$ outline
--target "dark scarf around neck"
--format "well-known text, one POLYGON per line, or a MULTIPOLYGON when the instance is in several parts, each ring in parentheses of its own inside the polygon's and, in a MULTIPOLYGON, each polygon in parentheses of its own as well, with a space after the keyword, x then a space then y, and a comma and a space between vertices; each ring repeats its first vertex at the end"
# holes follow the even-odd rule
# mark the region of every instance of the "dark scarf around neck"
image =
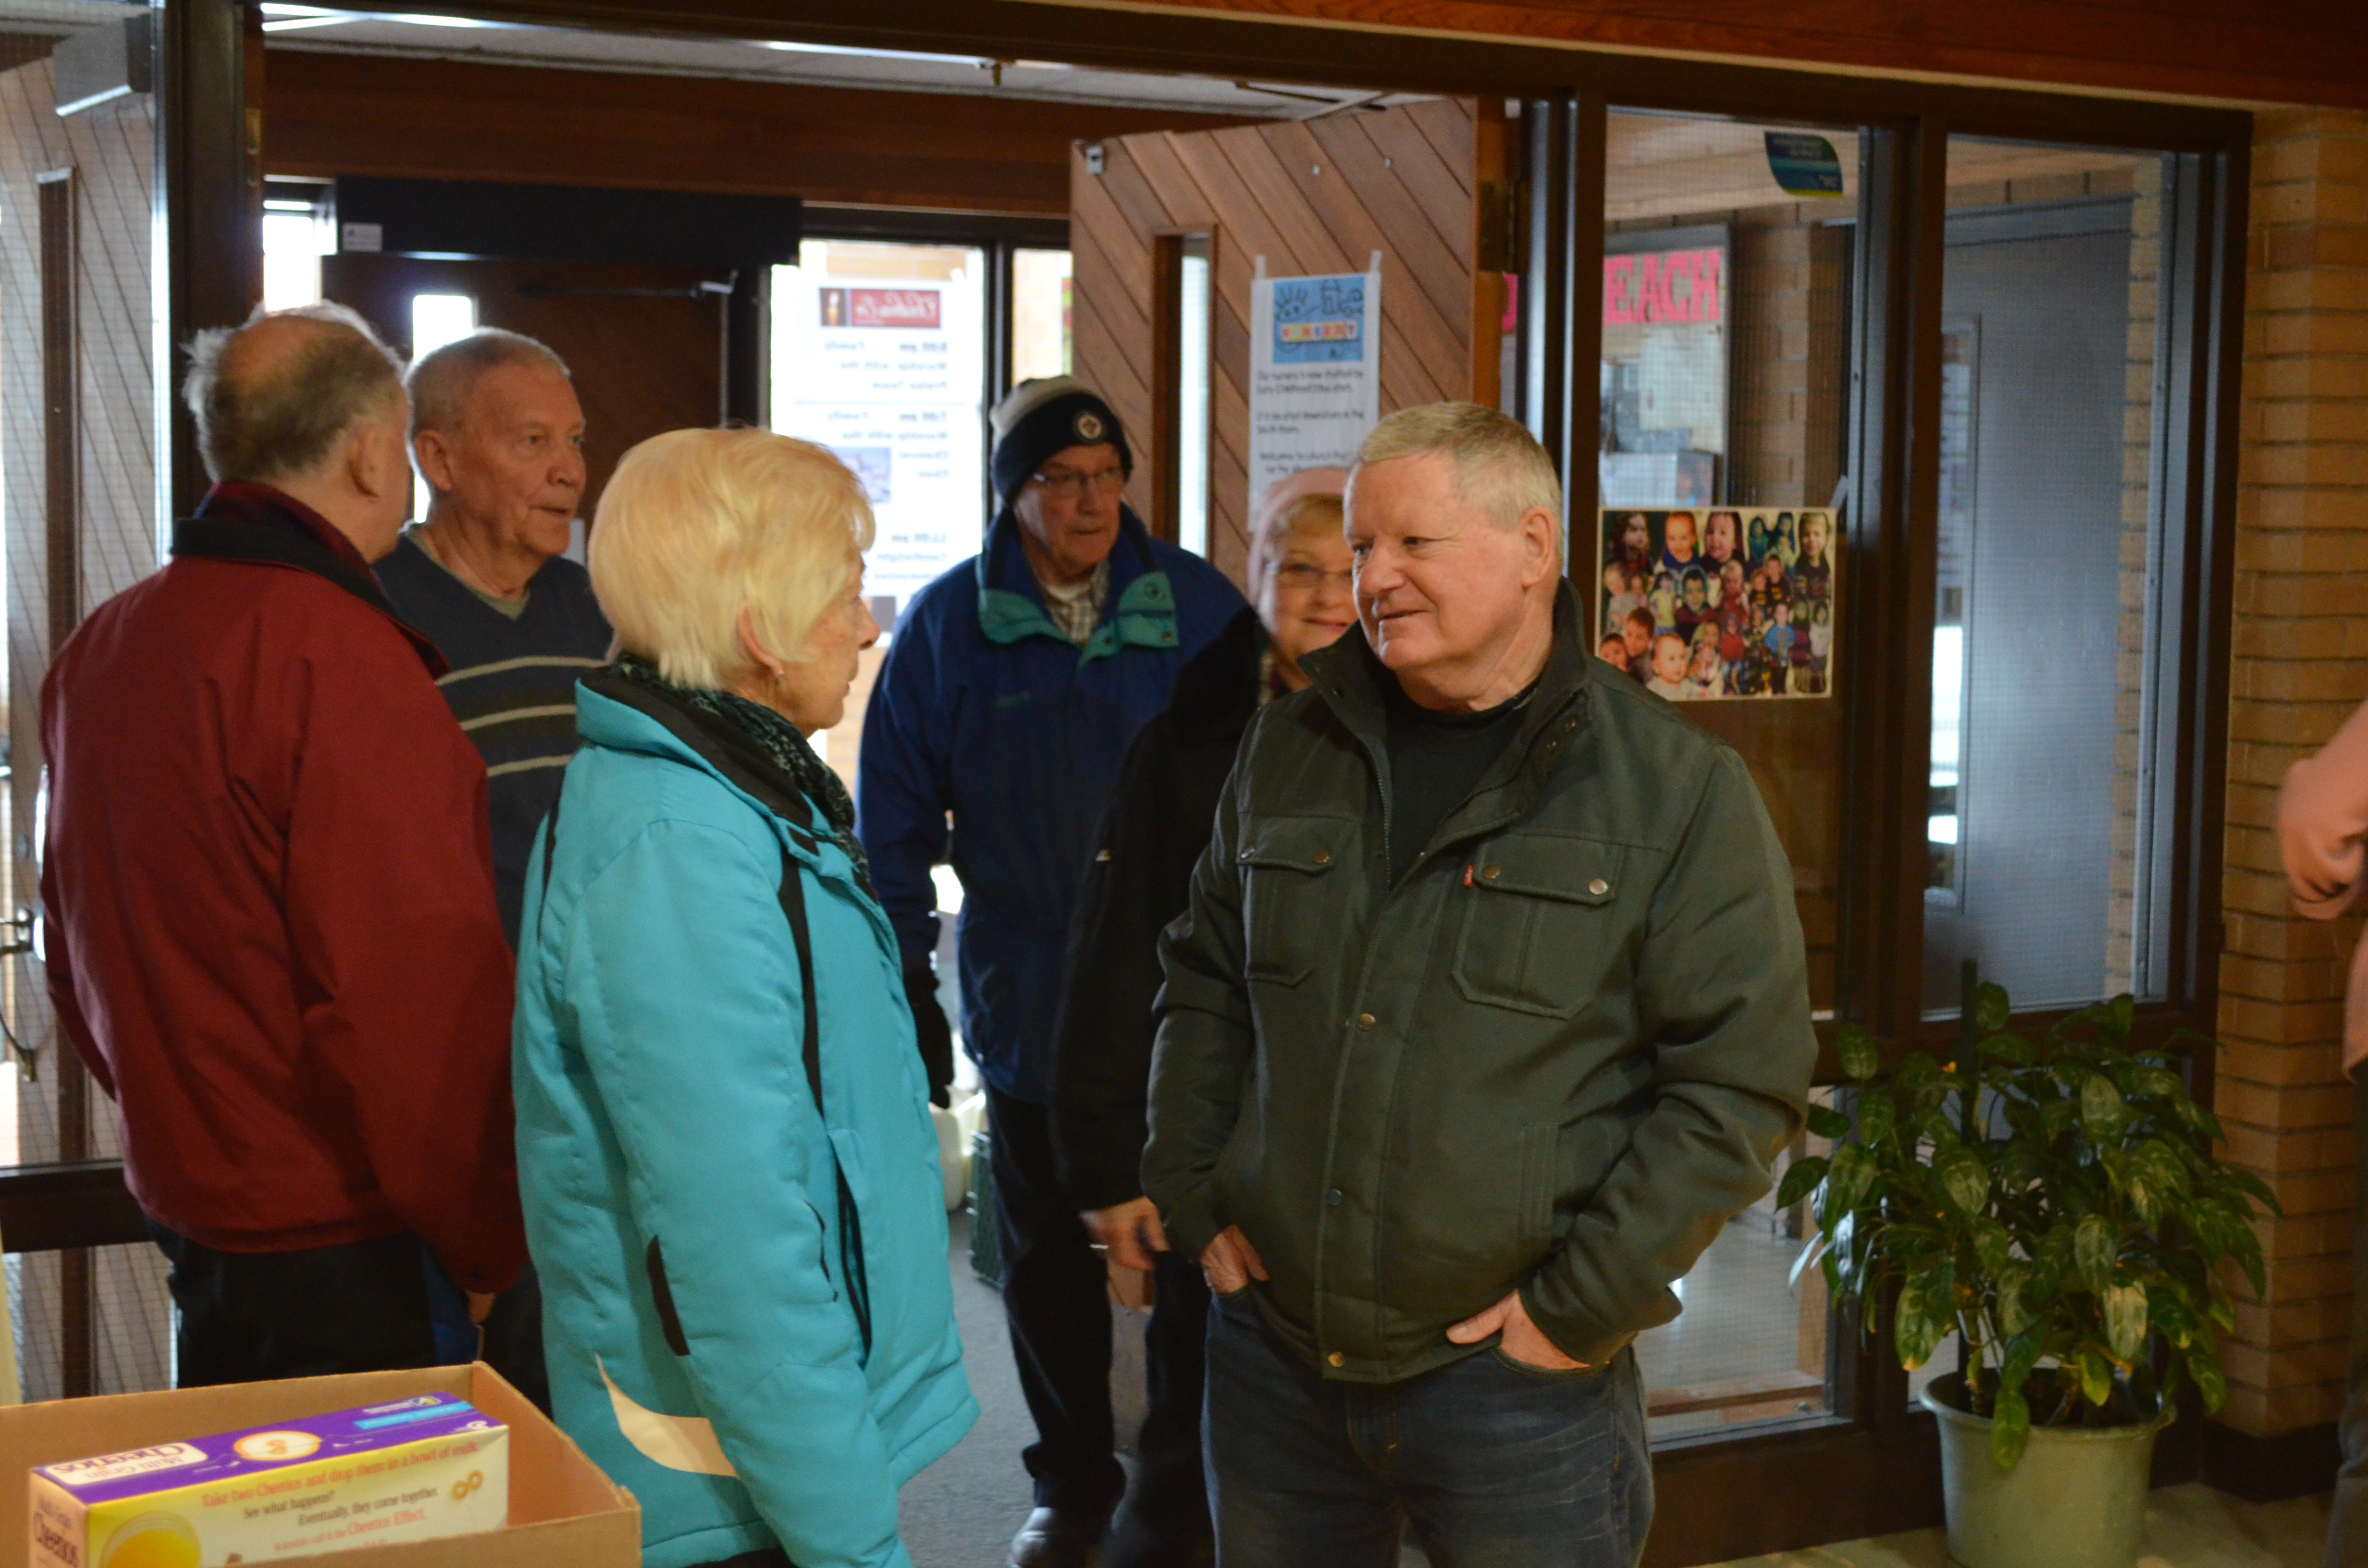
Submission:
POLYGON ((621 654, 612 667, 619 677, 688 713, 750 764, 776 776, 772 781, 819 808, 830 835, 852 862, 859 883, 870 892, 868 861, 854 832, 855 809, 846 786, 793 724, 778 712, 728 691, 682 686, 667 681, 652 664, 633 654, 621 654))

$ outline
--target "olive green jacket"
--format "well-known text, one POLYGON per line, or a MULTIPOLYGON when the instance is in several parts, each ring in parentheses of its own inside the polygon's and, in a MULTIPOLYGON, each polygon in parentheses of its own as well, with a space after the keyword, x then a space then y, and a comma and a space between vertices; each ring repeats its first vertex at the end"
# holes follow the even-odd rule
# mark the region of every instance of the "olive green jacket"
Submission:
POLYGON ((1816 1049, 1789 863, 1739 756, 1585 651, 1565 585, 1551 656, 1518 734, 1395 887, 1387 883, 1389 762, 1376 663, 1360 632, 1304 662, 1314 687, 1267 705, 1247 734, 1184 915, 1167 931, 1144 1179, 1175 1246, 1195 1256, 1228 1224, 1239 1224, 1272 1277, 1255 1292, 1268 1324, 1330 1378, 1370 1383, 1398 1381, 1466 1355, 1443 1331, 1520 1287, 1531 1319, 1571 1357, 1595 1364, 1680 1310, 1672 1290, 1730 1217, 1768 1190, 1772 1159, 1800 1127, 1816 1049))

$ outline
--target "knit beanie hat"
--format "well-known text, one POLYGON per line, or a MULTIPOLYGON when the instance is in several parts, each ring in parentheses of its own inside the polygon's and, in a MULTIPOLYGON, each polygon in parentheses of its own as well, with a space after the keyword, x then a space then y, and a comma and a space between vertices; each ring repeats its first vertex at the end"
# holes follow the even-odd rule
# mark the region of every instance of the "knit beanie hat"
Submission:
POLYGON ((1123 470, 1132 476, 1132 454, 1121 422, 1107 403, 1073 376, 1031 379, 1019 384, 995 407, 989 417, 996 441, 990 468, 996 494, 1007 506, 1046 460, 1067 448, 1107 443, 1114 447, 1123 470))

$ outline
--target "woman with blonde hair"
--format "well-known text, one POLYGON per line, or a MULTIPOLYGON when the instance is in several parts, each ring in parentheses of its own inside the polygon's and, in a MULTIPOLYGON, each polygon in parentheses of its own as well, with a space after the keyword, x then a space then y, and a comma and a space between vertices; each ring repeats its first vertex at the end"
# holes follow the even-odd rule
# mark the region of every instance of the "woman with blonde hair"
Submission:
POLYGON ((894 935, 871 892, 846 790, 803 738, 841 717, 860 653, 879 636, 860 589, 873 519, 859 482, 822 447, 746 429, 672 431, 628 451, 604 492, 590 539, 590 578, 621 653, 578 687, 576 752, 527 874, 514 1042, 520 1179, 530 1244, 542 1279, 553 1413, 564 1430, 640 1502, 645 1568, 910 1567, 897 1536, 896 1487, 952 1446, 975 1419, 953 1321, 937 1148, 894 935))

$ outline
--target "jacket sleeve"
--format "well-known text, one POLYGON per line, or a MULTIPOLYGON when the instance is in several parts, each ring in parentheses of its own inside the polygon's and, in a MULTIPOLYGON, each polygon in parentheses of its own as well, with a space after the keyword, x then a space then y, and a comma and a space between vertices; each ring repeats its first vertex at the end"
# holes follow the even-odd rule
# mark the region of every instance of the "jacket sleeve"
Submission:
POLYGON ((1148 1135, 1147 1103, 1156 1001, 1161 981, 1158 944, 1162 928, 1182 910, 1172 870, 1173 835, 1189 830, 1172 796, 1177 759, 1165 718, 1155 718, 1139 733, 1125 756, 1081 886, 1071 926, 1057 1026, 1052 1129, 1063 1182, 1072 1204, 1081 1209, 1106 1209, 1142 1196, 1141 1157, 1148 1135))
POLYGON ((1722 747, 1711 756, 1684 833, 1655 891, 1634 981, 1639 1027, 1651 1064, 1653 1099, 1626 1152, 1577 1220, 1569 1239, 1521 1288, 1529 1315, 1567 1356, 1599 1364, 1641 1330, 1671 1320, 1679 1310, 1669 1285, 1688 1273, 1729 1218, 1769 1190, 1772 1160, 1801 1127, 1816 1050, 1807 995, 1805 960, 1788 859, 1739 757, 1722 747))
MULTIPOLYGON (((619 1140, 637 1228, 655 1244, 687 1348, 690 1380, 722 1449, 791 1558, 804 1568, 905 1568, 884 1439, 872 1420, 855 1320, 839 1299, 818 1212, 837 1203, 831 1169, 808 1167, 803 1152, 821 1135, 802 1064, 803 977, 778 897, 778 873, 741 840, 717 828, 662 821, 646 830, 587 885, 568 949, 565 993, 576 1001, 586 1065, 619 1140)), ((655 1287, 637 1278, 625 1286, 632 1298, 646 1301, 655 1287)))
MULTIPOLYGON (((1227 1225, 1214 1190, 1215 1169, 1239 1119, 1246 1066, 1254 1050, 1253 1018, 1244 971, 1245 943, 1240 879, 1235 864, 1237 790, 1246 762, 1238 762, 1221 799, 1212 838, 1193 874, 1190 908, 1162 934, 1160 950, 1166 983, 1157 1000, 1158 1019, 1151 1074, 1150 1140, 1143 1160, 1143 1177, 1175 1248, 1195 1260, 1227 1225)), ((1256 748, 1255 722, 1238 755, 1247 760, 1256 748)))
POLYGON ((2368 704, 2361 706, 2320 753, 2292 765, 2278 798, 2277 828, 2283 860, 2298 912, 2314 919, 2332 919, 2351 909, 2360 896, 2368 862, 2368 704))
POLYGON ((484 767, 407 644, 392 634, 344 638, 302 668, 290 688, 300 739, 288 809, 284 884, 289 937, 307 1043, 348 1091, 354 1123, 383 1196, 466 1290, 490 1292, 512 1284, 526 1258, 516 1170, 509 1063, 515 970, 494 896, 484 767))
POLYGON ((894 929, 905 963, 928 960, 936 951, 940 929, 931 869, 945 855, 951 801, 947 775, 944 694, 938 689, 938 647, 930 621, 913 616, 891 644, 865 711, 857 788, 857 833, 869 860, 875 894, 894 929))

